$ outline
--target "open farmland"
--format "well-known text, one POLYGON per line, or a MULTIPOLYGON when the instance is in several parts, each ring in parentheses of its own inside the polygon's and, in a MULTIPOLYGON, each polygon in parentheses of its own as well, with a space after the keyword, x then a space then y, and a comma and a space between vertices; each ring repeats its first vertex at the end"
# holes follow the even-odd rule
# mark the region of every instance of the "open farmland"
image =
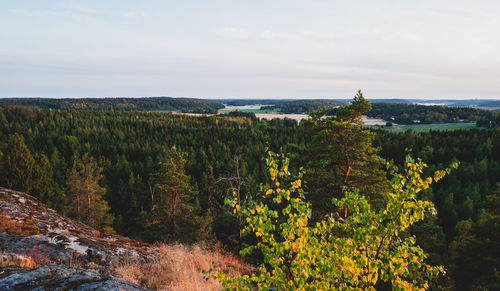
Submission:
MULTIPOLYGON (((228 113, 234 111, 247 112, 255 114, 257 118, 261 119, 270 120, 276 118, 283 119, 287 118, 292 119, 299 121, 303 119, 306 119, 310 116, 307 114, 284 114, 279 112, 279 109, 269 110, 261 110, 261 105, 245 105, 243 106, 227 106, 223 109, 219 109, 219 113, 228 113)), ((376 118, 370 118, 366 116, 363 116, 363 122, 367 125, 373 125, 371 126, 380 125, 385 125, 386 123, 384 120, 376 118)))
POLYGON ((393 132, 404 132, 410 130, 417 132, 427 132, 433 130, 435 131, 440 130, 447 130, 470 129, 477 128, 476 123, 442 123, 440 124, 424 124, 402 125, 384 126, 383 129, 393 132))

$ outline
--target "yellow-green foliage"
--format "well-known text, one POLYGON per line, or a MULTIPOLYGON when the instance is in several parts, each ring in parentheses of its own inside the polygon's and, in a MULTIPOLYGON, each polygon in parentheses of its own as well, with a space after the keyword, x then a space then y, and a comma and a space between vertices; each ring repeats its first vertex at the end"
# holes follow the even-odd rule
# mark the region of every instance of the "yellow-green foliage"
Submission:
POLYGON ((384 282, 396 290, 428 290, 428 281, 444 272, 442 266, 430 266, 425 261, 426 255, 407 231, 410 226, 424 219, 426 215, 435 214, 433 202, 417 200, 417 193, 428 188, 431 183, 442 178, 449 170, 437 171, 433 177, 420 177, 425 164, 407 157, 403 173, 393 170, 392 189, 387 195, 385 207, 377 211, 373 210, 363 195, 357 192, 346 193, 345 197, 334 202, 340 211, 335 214, 331 214, 317 224, 310 221, 311 214, 310 205, 306 202, 300 178, 286 185, 284 181, 290 181, 291 175, 288 169, 288 160, 270 152, 267 162, 272 185, 263 191, 269 199, 246 207, 232 203, 234 212, 246 219, 245 234, 252 233, 258 238, 258 243, 242 251, 243 256, 258 250, 264 255, 264 262, 254 275, 230 278, 220 271, 216 271, 214 275, 226 289, 246 290, 256 287, 260 290, 272 289, 281 290, 374 290, 377 285, 384 282))

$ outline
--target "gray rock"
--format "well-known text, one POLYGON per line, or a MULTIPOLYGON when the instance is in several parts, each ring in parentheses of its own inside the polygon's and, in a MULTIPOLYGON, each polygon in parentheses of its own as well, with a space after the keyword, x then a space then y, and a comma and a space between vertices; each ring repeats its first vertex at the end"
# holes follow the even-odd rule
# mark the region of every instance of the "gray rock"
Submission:
POLYGON ((19 290, 34 290, 38 291, 47 290, 140 290, 149 290, 142 287, 126 281, 122 279, 106 275, 101 274, 94 270, 79 269, 62 265, 54 265, 50 266, 45 266, 35 269, 9 268, 0 270, 0 290, 11 290, 15 291, 19 290))
POLYGON ((16 254, 31 258, 39 265, 62 264, 79 267, 97 269, 103 272, 110 273, 114 267, 123 263, 137 263, 154 262, 158 254, 158 250, 151 245, 118 235, 101 232, 86 225, 63 216, 46 206, 34 197, 22 192, 14 191, 0 187, 0 214, 13 225, 22 223, 31 225, 31 230, 25 233, 15 235, 5 231, 0 231, 0 253, 16 254))

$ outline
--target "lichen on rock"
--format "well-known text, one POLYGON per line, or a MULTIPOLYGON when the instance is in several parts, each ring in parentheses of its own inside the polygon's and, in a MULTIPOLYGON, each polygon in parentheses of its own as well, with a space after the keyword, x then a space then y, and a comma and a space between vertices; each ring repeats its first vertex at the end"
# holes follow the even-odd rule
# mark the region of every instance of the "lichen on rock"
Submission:
POLYGON ((111 273, 115 267, 122 262, 131 262, 144 263, 154 261, 158 253, 157 248, 145 243, 117 235, 98 231, 86 225, 70 219, 47 207, 35 198, 25 193, 0 188, 0 251, 30 257, 40 265, 45 264, 64 264, 83 267, 91 266, 107 273, 111 273))
POLYGON ((52 266, 45 266, 35 269, 9 268, 0 270, 0 290, 122 290, 141 291, 147 289, 119 278, 101 274, 93 270, 89 270, 79 269, 62 265, 54 265, 52 266))

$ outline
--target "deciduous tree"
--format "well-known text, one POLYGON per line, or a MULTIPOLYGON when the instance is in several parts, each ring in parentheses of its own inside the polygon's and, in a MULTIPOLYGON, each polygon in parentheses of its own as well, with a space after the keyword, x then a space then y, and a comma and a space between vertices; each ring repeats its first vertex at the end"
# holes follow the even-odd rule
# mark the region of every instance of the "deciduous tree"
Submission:
POLYGON ((310 203, 306 202, 300 178, 287 185, 280 183, 290 178, 287 158, 279 160, 271 153, 267 161, 272 184, 264 193, 273 199, 267 203, 261 202, 245 207, 234 202, 232 206, 246 221, 245 233, 253 233, 258 239, 258 244, 244 249, 241 253, 246 255, 258 250, 263 255, 264 261, 259 267, 257 273, 229 279, 221 270, 216 271, 215 275, 226 289, 249 290, 255 287, 260 290, 268 290, 272 288, 279 290, 374 290, 387 286, 397 289, 425 290, 429 288, 428 281, 443 272, 442 267, 432 266, 425 262, 426 255, 416 243, 414 237, 407 234, 408 229, 427 215, 435 214, 433 202, 417 200, 417 193, 428 188, 431 183, 441 179, 449 170, 436 172, 433 177, 422 178, 422 172, 426 165, 407 157, 403 173, 394 170, 391 182, 392 190, 386 194, 387 204, 380 210, 373 209, 365 198, 356 190, 349 192, 340 200, 334 200, 334 204, 348 210, 348 217, 331 214, 315 224, 311 220, 311 212, 310 203))

